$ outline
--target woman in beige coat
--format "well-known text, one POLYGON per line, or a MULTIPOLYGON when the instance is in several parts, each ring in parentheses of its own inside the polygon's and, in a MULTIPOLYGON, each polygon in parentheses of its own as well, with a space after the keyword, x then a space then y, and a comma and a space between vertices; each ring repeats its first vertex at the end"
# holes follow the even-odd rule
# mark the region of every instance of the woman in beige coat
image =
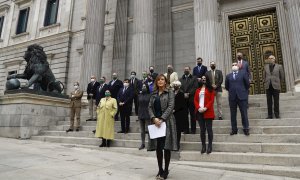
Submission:
POLYGON ((102 138, 102 144, 98 147, 109 147, 110 145, 110 141, 114 139, 114 117, 117 111, 117 103, 116 99, 112 98, 109 90, 105 90, 105 98, 102 98, 97 108, 97 123, 95 137, 102 138))

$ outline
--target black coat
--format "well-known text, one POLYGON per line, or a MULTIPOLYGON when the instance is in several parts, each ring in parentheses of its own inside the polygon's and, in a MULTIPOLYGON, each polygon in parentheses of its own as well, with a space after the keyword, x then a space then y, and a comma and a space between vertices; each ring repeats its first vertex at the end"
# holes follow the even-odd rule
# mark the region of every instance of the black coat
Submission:
POLYGON ((113 80, 109 82, 108 87, 109 85, 109 89, 111 93, 111 97, 117 99, 118 93, 121 88, 123 88, 123 82, 121 80, 117 79, 112 85, 113 80))
POLYGON ((184 94, 180 89, 177 94, 175 96, 175 100, 174 113, 173 111, 174 117, 175 115, 177 129, 186 129, 188 121, 188 110, 185 101, 184 94))
POLYGON ((133 99, 134 93, 132 87, 128 87, 124 92, 123 94, 123 89, 126 87, 124 87, 120 89, 118 94, 117 96, 117 100, 118 104, 121 102, 126 103, 122 106, 119 106, 121 112, 122 110, 124 113, 128 113, 131 114, 132 101, 133 99))
POLYGON ((194 95, 196 90, 198 86, 198 82, 196 78, 197 77, 195 77, 190 74, 188 77, 185 77, 185 75, 182 76, 180 80, 181 84, 181 89, 183 92, 184 93, 189 93, 189 101, 190 103, 194 103, 194 95))
POLYGON ((146 120, 150 120, 150 117, 148 109, 150 98, 151 95, 146 93, 147 94, 139 94, 138 103, 139 103, 138 114, 138 118, 139 120, 143 119, 146 120))
POLYGON ((133 90, 134 92, 134 96, 136 96, 140 93, 142 85, 141 84, 142 82, 137 78, 135 78, 133 82, 133 85, 132 83, 132 79, 129 80, 130 86, 133 90))
POLYGON ((201 68, 199 66, 195 66, 193 69, 193 76, 195 76, 197 78, 202 78, 203 74, 204 76, 207 71, 207 67, 203 65, 202 64, 201 68), (200 68, 200 72, 199 69, 200 68))
POLYGON ((90 98, 89 94, 93 94, 92 99, 95 99, 96 97, 96 92, 97 88, 100 84, 100 83, 96 81, 95 83, 91 82, 88 84, 87 89, 87 99, 91 99, 91 96, 90 98))
POLYGON ((105 83, 101 89, 101 85, 99 85, 96 91, 96 105, 97 107, 101 99, 105 97, 105 91, 109 89, 109 86, 106 84, 105 83))

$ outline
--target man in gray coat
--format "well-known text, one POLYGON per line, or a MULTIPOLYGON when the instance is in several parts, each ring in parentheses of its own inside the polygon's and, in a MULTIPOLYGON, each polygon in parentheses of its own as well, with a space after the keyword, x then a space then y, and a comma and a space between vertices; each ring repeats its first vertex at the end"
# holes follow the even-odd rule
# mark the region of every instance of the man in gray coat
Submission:
POLYGON ((268 112, 268 116, 267 119, 272 119, 273 117, 272 107, 273 103, 273 98, 274 100, 274 113, 276 118, 280 118, 279 113, 279 95, 281 88, 281 84, 284 80, 284 74, 283 70, 282 65, 275 63, 275 56, 271 55, 270 55, 268 59, 270 64, 266 64, 264 68, 264 76, 266 93, 267 101, 268 112))
POLYGON ((217 104, 218 118, 220 120, 222 120, 222 86, 221 86, 223 82, 223 75, 221 70, 216 69, 216 65, 214 61, 213 60, 210 64, 211 70, 210 70, 206 72, 206 75, 209 79, 209 83, 210 81, 211 85, 215 91, 215 95, 217 104))

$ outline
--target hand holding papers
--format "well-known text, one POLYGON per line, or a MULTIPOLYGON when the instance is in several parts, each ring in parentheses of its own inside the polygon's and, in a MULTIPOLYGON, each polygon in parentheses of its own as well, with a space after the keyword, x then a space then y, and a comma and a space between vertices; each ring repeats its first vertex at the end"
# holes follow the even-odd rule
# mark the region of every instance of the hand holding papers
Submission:
POLYGON ((166 123, 164 122, 162 122, 160 126, 161 127, 157 127, 157 126, 153 124, 154 125, 149 125, 148 127, 150 139, 155 139, 157 138, 166 136, 166 123))

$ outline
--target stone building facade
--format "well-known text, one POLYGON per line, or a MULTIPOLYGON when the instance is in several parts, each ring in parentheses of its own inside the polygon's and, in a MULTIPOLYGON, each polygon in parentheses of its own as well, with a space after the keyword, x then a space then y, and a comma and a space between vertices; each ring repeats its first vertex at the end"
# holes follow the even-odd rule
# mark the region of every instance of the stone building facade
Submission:
POLYGON ((135 70, 140 78, 142 70, 148 70, 149 65, 154 65, 156 72, 165 72, 167 64, 172 64, 179 75, 183 74, 184 66, 195 66, 196 57, 202 57, 206 66, 211 61, 215 61, 217 65, 225 74, 230 72, 232 62, 238 50, 244 53, 251 66, 253 79, 251 86, 251 93, 256 94, 264 93, 262 78, 262 71, 267 55, 274 54, 277 58, 279 63, 284 65, 286 82, 282 85, 287 92, 297 90, 300 76, 300 20, 300 0, 294 0, 0 0, 0 23, 1 27, 0 52, 0 94, 4 93, 7 74, 16 72, 22 73, 25 66, 22 56, 27 46, 36 42, 43 46, 55 76, 66 85, 66 93, 71 92, 73 81, 80 81, 81 86, 84 90, 92 73, 98 77, 105 76, 110 79, 112 73, 117 71, 120 79, 128 77, 131 71, 135 70), (19 24, 21 13, 26 14, 24 10, 29 7, 26 32, 19 33, 18 28, 22 29, 24 24, 19 24), (49 13, 57 12, 54 19, 48 18, 49 13), (4 20, 1 26, 1 16, 4 20), (50 20, 52 24, 46 24, 50 20), (57 7, 56 11, 52 7, 57 7))

